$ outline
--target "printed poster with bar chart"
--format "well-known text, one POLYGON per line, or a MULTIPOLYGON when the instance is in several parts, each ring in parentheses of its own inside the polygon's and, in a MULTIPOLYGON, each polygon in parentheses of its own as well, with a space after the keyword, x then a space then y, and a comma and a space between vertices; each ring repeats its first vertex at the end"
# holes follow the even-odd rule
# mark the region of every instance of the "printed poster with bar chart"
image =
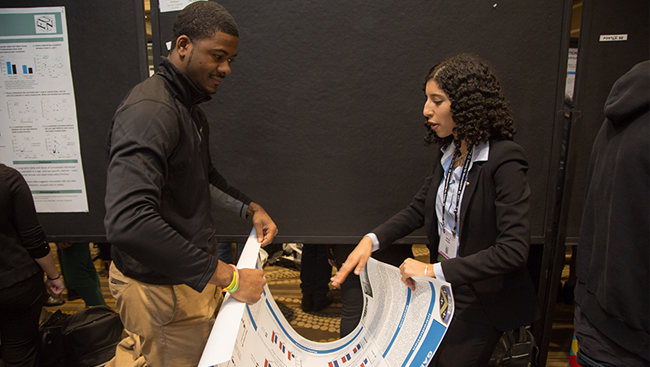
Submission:
POLYGON ((77 118, 69 53, 65 9, 61 7, 0 9, 0 122, 0 162, 17 169, 24 176, 32 192, 37 212, 88 212, 88 206, 80 151, 77 118))
MULTIPOLYGON (((427 366, 435 353, 446 332, 454 313, 454 303, 450 283, 427 277, 415 277, 416 288, 413 292, 401 282, 399 269, 371 258, 360 275, 364 297, 364 306, 360 323, 352 333, 337 341, 324 343, 307 340, 296 332, 282 314, 266 286, 259 302, 252 306, 244 305, 228 296, 225 299, 203 353, 199 366, 238 367, 384 367, 427 366)), ((254 238, 246 243, 241 259, 246 260, 248 247, 255 247, 254 238)), ((240 261, 237 268, 250 268, 255 267, 244 264, 240 261)), ((257 253, 251 250, 253 256, 257 253)))

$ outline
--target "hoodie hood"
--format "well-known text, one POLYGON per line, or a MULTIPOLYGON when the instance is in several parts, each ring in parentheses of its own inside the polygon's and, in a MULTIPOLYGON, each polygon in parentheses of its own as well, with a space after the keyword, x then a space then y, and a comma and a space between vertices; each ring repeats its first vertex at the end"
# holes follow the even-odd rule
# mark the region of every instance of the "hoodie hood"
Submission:
POLYGON ((605 116, 615 124, 622 124, 631 117, 647 110, 650 106, 650 61, 646 61, 636 65, 629 71, 617 80, 613 86, 607 99, 604 108, 605 116))

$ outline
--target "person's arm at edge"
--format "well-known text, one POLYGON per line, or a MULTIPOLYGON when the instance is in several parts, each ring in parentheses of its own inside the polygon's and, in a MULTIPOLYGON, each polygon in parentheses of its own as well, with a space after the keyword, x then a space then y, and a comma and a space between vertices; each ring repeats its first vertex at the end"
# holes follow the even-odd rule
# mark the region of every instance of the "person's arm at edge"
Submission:
POLYGON ((34 259, 44 271, 47 277, 46 288, 50 291, 53 296, 58 298, 62 293, 65 287, 60 277, 60 273, 57 269, 51 251, 46 256, 39 258, 34 259))
POLYGON ((48 279, 46 283, 47 287, 54 297, 59 297, 63 290, 64 286, 54 262, 50 248, 47 242, 45 241, 46 237, 37 217, 32 195, 28 185, 22 176, 18 171, 11 169, 7 174, 9 182, 13 205, 12 211, 16 220, 14 224, 21 241, 27 250, 37 263, 45 272, 48 279))

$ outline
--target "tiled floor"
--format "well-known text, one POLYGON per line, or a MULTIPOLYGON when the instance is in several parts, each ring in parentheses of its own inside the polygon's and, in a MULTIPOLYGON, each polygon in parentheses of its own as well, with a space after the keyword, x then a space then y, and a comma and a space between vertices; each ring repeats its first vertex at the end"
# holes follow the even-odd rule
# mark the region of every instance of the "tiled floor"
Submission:
MULTIPOLYGON (((300 274, 298 269, 275 266, 266 266, 264 270, 268 285, 277 304, 287 319, 297 332, 308 339, 322 342, 336 340, 339 336, 339 321, 341 310, 340 292, 336 289, 332 289, 334 300, 333 304, 320 312, 310 313, 303 312, 301 308, 300 274)), ((556 312, 546 366, 553 367, 564 367, 568 366, 569 353, 572 336, 573 306, 557 303, 556 312)), ((53 312, 58 309, 65 313, 73 313, 86 307, 82 299, 67 302, 60 306, 44 308, 45 312, 53 312)), ((102 287, 102 291, 108 305, 115 309, 115 301, 110 294, 106 275, 98 259, 95 263, 99 273, 102 287)), ((423 246, 415 245, 414 252, 416 258, 428 259, 428 250, 423 246)), ((564 273, 563 280, 567 277, 569 273, 564 273)))

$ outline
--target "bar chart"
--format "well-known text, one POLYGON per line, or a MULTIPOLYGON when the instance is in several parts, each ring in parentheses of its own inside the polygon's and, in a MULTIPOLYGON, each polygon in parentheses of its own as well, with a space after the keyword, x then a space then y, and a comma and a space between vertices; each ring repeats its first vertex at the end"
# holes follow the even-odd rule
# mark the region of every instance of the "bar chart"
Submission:
POLYGON ((35 70, 33 63, 30 63, 23 60, 12 60, 8 61, 4 59, 2 63, 3 69, 3 74, 10 75, 27 75, 34 74, 35 70))

